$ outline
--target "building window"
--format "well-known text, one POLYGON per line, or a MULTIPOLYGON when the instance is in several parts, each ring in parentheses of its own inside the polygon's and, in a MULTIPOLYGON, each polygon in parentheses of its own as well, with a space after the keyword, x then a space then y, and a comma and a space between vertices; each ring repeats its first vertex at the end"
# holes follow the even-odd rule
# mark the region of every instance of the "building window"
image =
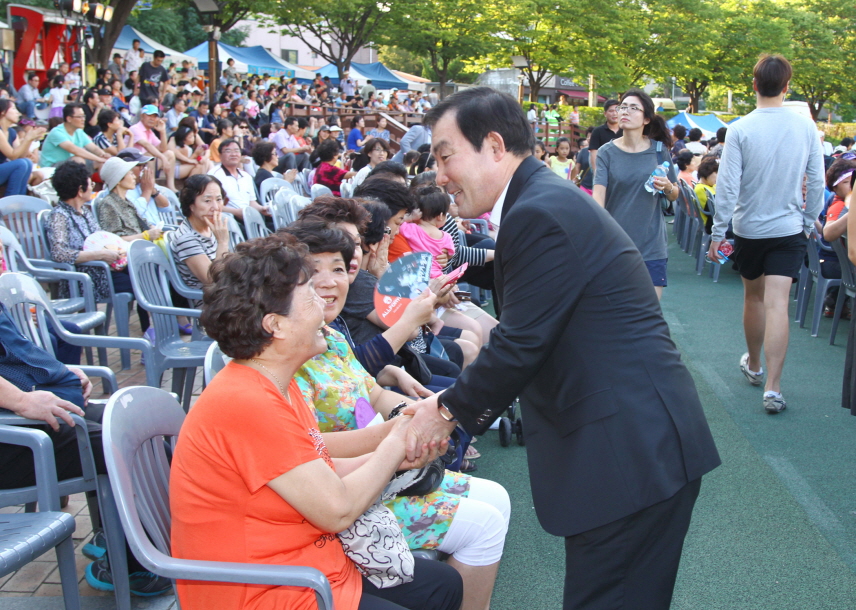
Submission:
POLYGON ((281 57, 284 61, 295 64, 298 62, 298 52, 295 50, 284 50, 284 49, 280 51, 281 53, 281 57))

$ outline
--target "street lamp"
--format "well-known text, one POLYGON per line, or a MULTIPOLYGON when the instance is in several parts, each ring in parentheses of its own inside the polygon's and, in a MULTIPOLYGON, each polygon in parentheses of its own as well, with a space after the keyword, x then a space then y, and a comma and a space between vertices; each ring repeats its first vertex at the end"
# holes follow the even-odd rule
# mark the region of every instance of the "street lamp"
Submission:
POLYGON ((527 70, 530 66, 528 59, 524 56, 516 55, 512 55, 511 58, 513 66, 518 72, 518 101, 522 106, 523 96, 523 85, 524 77, 523 70, 527 70))
POLYGON ((218 44, 220 36, 219 28, 215 26, 214 15, 220 12, 221 8, 215 0, 192 0, 200 16, 211 15, 211 24, 204 28, 208 35, 208 43, 209 47, 208 60, 208 72, 209 100, 213 107, 219 73, 218 44))

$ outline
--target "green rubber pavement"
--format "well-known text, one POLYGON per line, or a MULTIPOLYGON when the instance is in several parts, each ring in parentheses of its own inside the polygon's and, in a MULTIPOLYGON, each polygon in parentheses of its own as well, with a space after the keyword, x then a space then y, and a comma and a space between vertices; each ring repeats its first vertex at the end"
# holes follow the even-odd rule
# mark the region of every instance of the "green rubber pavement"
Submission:
MULTIPOLYGON (((742 332, 742 287, 740 279, 726 264, 718 283, 695 273, 694 260, 679 250, 671 239, 668 286, 661 304, 673 337, 693 375, 724 464, 705 478, 686 542, 672 608, 684 610, 748 609, 793 610, 856 609, 856 461, 854 457, 856 418, 840 407, 844 355, 849 323, 841 322, 835 347, 828 344, 831 320, 823 319, 817 339, 791 321, 789 350, 781 386, 789 408, 782 414, 769 416, 762 409, 762 389, 748 384, 736 365, 746 348, 742 332)), ((562 540, 544 533, 537 522, 531 500, 524 447, 500 447, 497 432, 489 432, 477 442, 481 454, 478 475, 501 482, 512 498, 512 520, 492 605, 493 610, 560 608, 564 569, 562 540)))

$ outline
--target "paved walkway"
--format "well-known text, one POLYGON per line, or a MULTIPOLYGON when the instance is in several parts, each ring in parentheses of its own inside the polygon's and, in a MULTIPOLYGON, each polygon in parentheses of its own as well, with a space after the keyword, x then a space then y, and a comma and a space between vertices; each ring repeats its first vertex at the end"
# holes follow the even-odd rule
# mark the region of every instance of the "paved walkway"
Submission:
MULTIPOLYGON (((724 269, 719 284, 695 275, 693 261, 672 245, 669 266, 670 285, 661 304, 675 340, 693 374, 723 460, 724 465, 705 478, 686 545, 672 608, 683 610, 822 610, 842 610, 856 607, 856 506, 852 489, 856 474, 852 443, 856 437, 856 419, 839 406, 847 323, 841 324, 837 346, 828 346, 830 320, 824 320, 818 339, 791 323, 791 345, 784 373, 783 391, 788 403, 788 411, 776 416, 765 415, 761 406, 761 389, 749 386, 736 367, 744 348, 741 325, 742 289, 738 276, 724 269)), ((492 606, 494 610, 547 609, 560 608, 564 563, 561 540, 543 533, 533 512, 524 447, 500 448, 495 431, 479 439, 479 475, 503 483, 511 493, 513 517, 492 606)), ((58 597, 12 597, 8 595, 53 595, 58 592, 51 560, 34 568, 25 585, 24 569, 1 585, 2 608, 31 610, 63 607, 58 597)), ((168 609, 175 600, 165 597, 153 600, 134 599, 135 608, 168 609)), ((111 596, 88 596, 82 601, 85 609, 113 608, 111 596)), ((89 527, 84 504, 74 504, 81 534, 89 527)), ((142 369, 137 364, 126 382, 137 383, 142 369)), ((85 595, 92 592, 84 582, 80 591, 85 595)))

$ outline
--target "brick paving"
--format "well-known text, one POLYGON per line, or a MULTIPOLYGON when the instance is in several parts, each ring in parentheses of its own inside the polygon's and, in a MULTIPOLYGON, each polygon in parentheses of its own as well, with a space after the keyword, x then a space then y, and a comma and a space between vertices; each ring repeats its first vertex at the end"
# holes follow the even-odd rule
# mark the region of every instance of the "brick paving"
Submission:
MULTIPOLYGON (((62 593, 55 553, 50 551, 16 572, 0 578, 0 599, 14 597, 61 597, 62 593)), ((92 536, 92 528, 85 496, 83 493, 70 496, 68 505, 63 511, 75 516, 76 527, 73 537, 80 595, 85 597, 112 598, 114 593, 97 591, 89 586, 84 577, 84 571, 90 560, 82 555, 82 549, 92 536)), ((107 349, 108 365, 115 373, 120 388, 146 384, 145 369, 140 363, 140 353, 132 350, 131 369, 121 370, 119 349, 107 349)), ((131 336, 138 337, 142 335, 136 313, 131 314, 131 336)), ((195 401, 202 389, 202 371, 198 368, 193 392, 195 401)), ((94 379, 92 398, 106 398, 99 380, 94 379)), ((152 608, 151 601, 134 597, 134 608, 152 608)), ((25 508, 21 505, 0 508, 0 513, 22 512, 25 508)), ((171 371, 166 371, 161 388, 170 389, 172 378, 171 371)), ((162 608, 172 607, 174 603, 164 600, 156 606, 162 608)), ((114 322, 111 326, 111 335, 116 335, 114 322)), ((91 607, 83 599, 83 608, 91 607)), ((83 355, 82 363, 87 364, 83 355)))

